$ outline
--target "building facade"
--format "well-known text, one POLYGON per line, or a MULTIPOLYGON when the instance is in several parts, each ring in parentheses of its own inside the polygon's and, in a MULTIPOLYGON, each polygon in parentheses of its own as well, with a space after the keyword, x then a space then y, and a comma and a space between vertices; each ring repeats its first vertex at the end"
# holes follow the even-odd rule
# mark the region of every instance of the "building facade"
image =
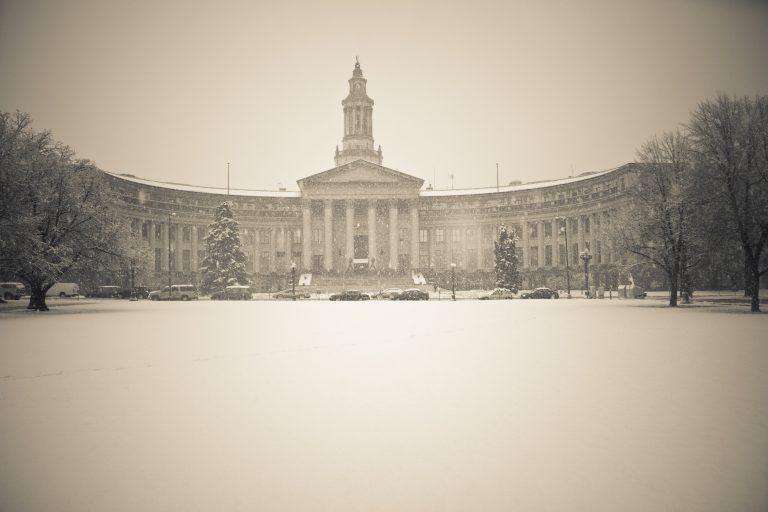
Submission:
POLYGON ((632 186, 634 165, 552 181, 478 189, 434 190, 425 187, 422 179, 385 167, 381 147, 375 147, 373 136, 373 100, 367 95, 365 79, 358 61, 349 80, 349 95, 342 101, 344 132, 341 149, 337 146, 334 157, 335 167, 297 181, 298 191, 227 190, 156 182, 131 176, 106 173, 123 200, 123 209, 150 250, 158 284, 169 271, 179 280, 197 283, 205 246, 203 239, 216 206, 226 200, 231 201, 240 226, 243 249, 248 258, 248 270, 265 289, 276 286, 274 276, 284 276, 293 262, 305 273, 324 275, 355 273, 365 275, 421 273, 433 279, 455 263, 457 272, 482 281, 493 273, 494 243, 498 227, 503 224, 516 230, 524 286, 565 287, 565 269, 570 268, 576 289, 581 271, 580 253, 587 248, 592 255, 590 278, 593 284, 615 284, 620 261, 607 236, 607 228, 615 214, 628 203, 627 188, 632 186))

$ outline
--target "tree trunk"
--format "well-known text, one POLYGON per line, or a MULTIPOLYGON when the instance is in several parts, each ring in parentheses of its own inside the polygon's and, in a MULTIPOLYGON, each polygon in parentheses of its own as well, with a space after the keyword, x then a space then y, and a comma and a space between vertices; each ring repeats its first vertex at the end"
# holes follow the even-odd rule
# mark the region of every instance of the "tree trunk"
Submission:
POLYGON ((35 310, 40 311, 48 311, 49 309, 46 303, 46 291, 40 285, 30 284, 31 290, 30 300, 27 309, 35 310))
POLYGON ((678 304, 678 282, 677 278, 670 276, 670 294, 669 307, 676 307, 678 304))
POLYGON ((759 292, 760 280, 759 271, 755 263, 754 268, 751 268, 748 274, 748 289, 751 299, 751 312, 760 312, 759 296, 759 292))

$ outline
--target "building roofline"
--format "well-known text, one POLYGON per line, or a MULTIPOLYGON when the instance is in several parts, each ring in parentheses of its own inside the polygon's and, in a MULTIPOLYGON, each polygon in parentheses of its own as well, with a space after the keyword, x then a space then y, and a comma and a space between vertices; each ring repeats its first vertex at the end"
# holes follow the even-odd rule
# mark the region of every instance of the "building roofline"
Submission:
MULTIPOLYGON (((135 183, 164 189, 191 192, 205 193, 223 195, 227 195, 227 188, 211 187, 157 181, 141 178, 131 175, 114 173, 107 171, 102 172, 113 177, 135 183)), ((295 197, 300 197, 301 193, 297 190, 263 190, 239 189, 229 188, 229 195, 253 197, 282 197, 286 198, 295 197)))

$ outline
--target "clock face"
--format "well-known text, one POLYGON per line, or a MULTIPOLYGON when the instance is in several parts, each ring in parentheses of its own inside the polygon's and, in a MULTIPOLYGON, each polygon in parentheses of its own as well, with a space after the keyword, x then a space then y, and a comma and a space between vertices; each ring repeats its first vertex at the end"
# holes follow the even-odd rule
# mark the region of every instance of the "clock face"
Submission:
POLYGON ((361 88, 361 84, 360 83, 356 83, 355 85, 355 89, 358 90, 362 89, 361 88))

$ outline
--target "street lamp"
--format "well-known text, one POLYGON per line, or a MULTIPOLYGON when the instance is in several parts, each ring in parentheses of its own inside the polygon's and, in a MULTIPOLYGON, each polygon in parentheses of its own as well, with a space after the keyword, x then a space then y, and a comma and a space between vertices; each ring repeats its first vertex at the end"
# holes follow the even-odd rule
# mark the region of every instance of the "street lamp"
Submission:
POLYGON ((451 263, 452 279, 451 278, 452 286, 452 293, 451 300, 455 301, 456 300, 455 289, 455 273, 456 263, 451 263))
POLYGON ((568 247, 567 224, 567 219, 562 217, 557 217, 556 220, 560 221, 562 220, 563 224, 560 228, 560 232, 564 233, 565 241, 565 257, 566 273, 567 295, 568 298, 571 298, 570 278, 569 263, 568 247))
POLYGON ((295 301, 296 299, 295 289, 296 275, 296 263, 292 261, 291 266, 291 273, 292 295, 292 300, 295 301))
POLYGON ((168 284, 169 294, 168 299, 170 302, 172 295, 172 283, 171 264, 172 260, 171 255, 171 217, 175 217, 176 213, 168 213, 168 284))
POLYGON ((589 276, 588 272, 589 262, 592 258, 592 254, 589 254, 589 249, 585 248, 580 257, 584 261, 585 283, 587 298, 589 298, 589 276))

